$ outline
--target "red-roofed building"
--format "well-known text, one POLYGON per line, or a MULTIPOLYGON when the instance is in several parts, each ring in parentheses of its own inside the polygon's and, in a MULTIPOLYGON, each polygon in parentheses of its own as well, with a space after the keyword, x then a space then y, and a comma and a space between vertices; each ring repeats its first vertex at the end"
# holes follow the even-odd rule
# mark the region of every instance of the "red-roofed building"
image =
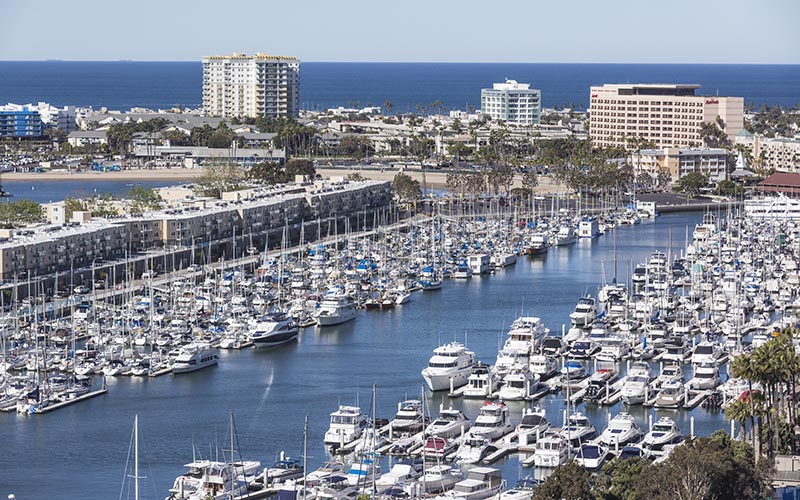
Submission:
POLYGON ((771 175, 759 183, 758 185, 761 191, 767 193, 782 193, 788 196, 800 197, 800 174, 794 173, 782 173, 776 173, 771 175))

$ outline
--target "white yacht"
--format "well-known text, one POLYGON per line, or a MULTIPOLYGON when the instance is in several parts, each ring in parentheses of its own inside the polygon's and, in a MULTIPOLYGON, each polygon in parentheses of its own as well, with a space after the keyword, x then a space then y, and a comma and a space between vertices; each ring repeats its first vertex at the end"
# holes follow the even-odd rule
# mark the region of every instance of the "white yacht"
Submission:
POLYGON ((725 354, 720 344, 715 342, 702 342, 696 345, 692 353, 691 360, 691 364, 715 364, 719 362, 725 354))
POLYGON ((473 368, 466 385, 463 390, 463 396, 466 398, 491 398, 497 390, 499 385, 499 377, 485 364, 478 362, 473 368))
POLYGON ((469 429, 471 424, 462 411, 451 408, 447 409, 441 409, 437 418, 432 422, 428 426, 425 430, 425 435, 432 436, 436 436, 448 438, 453 437, 460 436, 469 429))
POLYGON ((457 438, 450 438, 435 436, 429 436, 426 440, 422 450, 422 456, 426 459, 435 459, 439 460, 443 459, 456 451, 459 445, 457 438))
POLYGON ((516 319, 512 324, 503 348, 520 352, 524 356, 528 356, 538 350, 544 340, 549 334, 549 329, 544 326, 540 318, 536 317, 523 316, 516 319))
POLYGON ((530 410, 526 410, 523 414, 522 420, 516 429, 518 437, 519 449, 531 450, 539 438, 545 434, 550 428, 550 424, 543 409, 537 407, 530 410))
POLYGON ((555 246, 563 246, 572 244, 577 241, 577 236, 573 226, 570 224, 562 224, 559 229, 554 242, 555 246))
POLYGON ((560 356, 566 353, 569 349, 569 345, 563 338, 559 337, 548 336, 542 343, 541 353, 545 355, 556 356, 560 356))
POLYGON ((383 474, 375 481, 375 485, 378 492, 387 490, 396 484, 400 484, 416 480, 422 475, 422 464, 420 460, 415 461, 407 459, 403 459, 393 465, 389 471, 383 474))
POLYGON ((354 406, 344 406, 340 405, 338 409, 330 414, 330 425, 328 430, 324 436, 324 443, 328 446, 335 449, 343 449, 348 445, 359 439, 367 425, 367 419, 361 412, 361 408, 354 406))
POLYGON ((598 361, 617 362, 628 356, 630 352, 630 348, 627 342, 625 342, 621 337, 609 337, 600 343, 601 347, 600 351, 594 356, 598 361))
POLYGON ((650 450, 658 451, 662 450, 664 446, 679 443, 683 441, 684 437, 673 420, 668 417, 661 417, 652 427, 643 440, 642 446, 650 450))
POLYGON ((475 434, 468 432, 461 441, 457 451, 454 461, 460 464, 473 464, 478 463, 486 456, 491 441, 481 434, 475 434))
POLYGON ((528 364, 528 356, 515 349, 509 349, 503 348, 498 352, 495 364, 492 369, 495 375, 502 379, 506 374, 515 369, 519 369, 526 368, 528 364))
POLYGON ((629 413, 620 412, 611 419, 607 427, 599 437, 600 444, 610 447, 622 447, 628 444, 636 442, 641 438, 642 432, 634 418, 629 413))
POLYGON ((434 494, 440 493, 452 489, 456 483, 461 480, 461 475, 459 471, 448 465, 440 464, 426 467, 425 472, 420 480, 425 493, 434 494))
POLYGON ((182 347, 172 366, 172 372, 176 374, 196 371, 217 364, 219 360, 219 351, 207 343, 194 343, 182 347))
POLYGON ((599 470, 605 463, 609 456, 609 452, 608 448, 595 444, 582 444, 577 451, 574 461, 588 470, 593 471, 599 470))
POLYGON ((349 297, 340 291, 334 290, 330 290, 325 294, 319 308, 313 313, 318 326, 328 326, 337 325, 355 319, 356 315, 356 310, 354 301, 349 297))
POLYGON ((531 355, 529 359, 529 371, 539 380, 545 380, 558 373, 556 357, 549 355, 531 355))
POLYGON ((561 373, 565 381, 576 380, 585 378, 586 374, 586 370, 582 363, 574 360, 570 360, 565 362, 561 370, 561 373))
POLYGON ((655 407, 660 408, 680 408, 684 403, 686 395, 686 390, 683 382, 675 380, 671 380, 663 383, 655 401, 655 407))
POLYGON ((589 296, 580 298, 573 312, 569 316, 573 325, 580 327, 588 326, 594 319, 597 315, 597 306, 594 298, 589 296))
POLYGON ((674 381, 680 382, 682 385, 684 378, 683 370, 681 366, 677 364, 665 364, 662 368, 660 373, 656 380, 656 385, 661 386, 667 382, 674 381))
POLYGON ((190 500, 201 499, 222 500, 243 495, 248 492, 248 478, 252 478, 258 471, 260 463, 256 461, 248 461, 229 463, 204 460, 199 460, 185 465, 189 470, 185 473, 177 477, 166 500, 190 500))
POLYGON ((719 369, 715 363, 704 363, 694 367, 694 375, 686 384, 688 389, 696 391, 700 390, 713 389, 720 385, 721 381, 719 369))
POLYGON ((487 439, 494 440, 504 436, 513 430, 513 426, 510 420, 509 411, 508 407, 502 403, 491 403, 487 402, 480 408, 479 413, 469 433, 478 436, 479 435, 487 439))
POLYGON ((539 387, 541 382, 527 369, 518 369, 510 372, 504 377, 504 382, 499 391, 498 397, 504 401, 517 401, 531 398, 536 394, 545 390, 539 387))
POLYGON ((422 376, 431 391, 438 391, 448 389, 454 389, 466 385, 475 363, 475 354, 459 342, 452 342, 443 346, 437 347, 429 361, 428 366, 422 370, 422 376))
POLYGON ((800 203, 797 199, 790 198, 780 193, 776 196, 768 196, 760 198, 745 200, 744 205, 745 214, 748 218, 758 220, 800 220, 800 203))
POLYGON ((298 334, 298 327, 293 318, 284 312, 276 312, 265 315, 250 325, 249 336, 254 343, 256 347, 276 347, 290 342, 296 339, 298 334))
POLYGON ((394 419, 390 421, 389 425, 394 435, 399 435, 405 433, 410 433, 415 434, 424 429, 425 421, 423 414, 422 402, 418 400, 407 400, 398 404, 398 410, 394 419))
POLYGON ((455 484, 452 490, 451 489, 435 499, 481 500, 492 497, 498 494, 505 486, 500 470, 494 468, 482 467, 476 467, 468 470, 466 479, 460 481, 455 484))
POLYGON ((570 441, 560 433, 545 433, 536 443, 533 458, 533 464, 538 467, 554 468, 567 463, 571 449, 570 441))
POLYGON ((581 413, 577 412, 572 414, 568 417, 567 425, 560 429, 560 433, 569 443, 579 443, 584 442, 594 437, 596 433, 596 429, 595 428, 587 417, 581 413))
POLYGON ((381 474, 381 469, 380 465, 375 459, 374 454, 368 453, 360 459, 354 462, 350 467, 346 475, 347 481, 349 485, 359 487, 369 487, 373 481, 378 479, 381 474))
POLYGON ((628 405, 635 405, 644 403, 646 398, 650 393, 651 371, 648 364, 644 362, 635 362, 629 371, 622 386, 621 393, 621 397, 623 402, 628 405))

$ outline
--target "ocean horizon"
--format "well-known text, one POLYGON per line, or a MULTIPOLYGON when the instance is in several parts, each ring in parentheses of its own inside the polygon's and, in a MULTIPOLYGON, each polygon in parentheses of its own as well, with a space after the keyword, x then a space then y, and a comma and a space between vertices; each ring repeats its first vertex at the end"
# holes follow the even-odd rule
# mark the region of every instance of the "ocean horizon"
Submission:
MULTIPOLYGON (((416 112, 420 105, 427 110, 432 102, 441 101, 443 111, 480 106, 480 90, 505 79, 514 79, 542 90, 543 107, 587 109, 590 86, 606 83, 697 83, 702 86, 698 94, 742 96, 747 104, 792 106, 800 102, 800 65, 790 64, 609 63, 392 62, 301 62, 300 109, 317 110, 342 106, 383 106, 385 101, 392 102, 394 112, 416 112)), ((58 106, 71 105, 124 110, 136 107, 159 109, 178 107, 196 108, 201 106, 202 67, 200 61, 0 61, 0 102, 28 103, 45 102, 58 106)))

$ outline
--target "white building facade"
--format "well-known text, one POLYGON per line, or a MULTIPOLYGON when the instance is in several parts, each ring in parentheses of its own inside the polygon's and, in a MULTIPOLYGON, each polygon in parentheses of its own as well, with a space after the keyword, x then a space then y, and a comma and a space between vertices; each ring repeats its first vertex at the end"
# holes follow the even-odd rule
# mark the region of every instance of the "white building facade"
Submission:
POLYGON ((640 138, 652 142, 659 148, 692 148, 702 146, 701 128, 704 123, 714 123, 718 117, 724 121, 726 134, 732 140, 743 127, 744 98, 740 97, 708 97, 694 95, 700 84, 608 84, 601 86, 592 86, 590 90, 590 122, 589 135, 595 147, 629 147, 630 138, 640 138))
POLYGON ((300 62, 297 58, 288 56, 276 56, 260 53, 251 56, 236 53, 226 56, 210 56, 202 58, 203 70, 203 109, 208 116, 231 117, 297 117, 299 109, 299 70, 300 62))
POLYGON ((725 180, 728 162, 728 152, 720 148, 687 149, 673 148, 666 148, 664 149, 645 149, 631 154, 627 159, 637 173, 648 173, 655 176, 661 168, 669 171, 671 178, 675 181, 690 173, 697 172, 708 175, 711 180, 725 180))
POLYGON ((530 84, 522 84, 512 80, 507 80, 503 83, 494 83, 492 89, 481 89, 481 112, 493 119, 519 125, 539 125, 541 120, 541 91, 537 89, 530 89, 530 84))

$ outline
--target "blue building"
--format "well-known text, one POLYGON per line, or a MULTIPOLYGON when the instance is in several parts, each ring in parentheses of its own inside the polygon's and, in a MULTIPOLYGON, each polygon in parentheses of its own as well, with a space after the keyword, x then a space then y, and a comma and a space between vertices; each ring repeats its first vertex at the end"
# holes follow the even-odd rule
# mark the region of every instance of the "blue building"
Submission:
POLYGON ((43 124, 39 112, 31 110, 26 107, 19 107, 12 109, 4 109, 0 108, 0 138, 4 138, 9 137, 14 138, 39 137, 43 135, 43 124))

